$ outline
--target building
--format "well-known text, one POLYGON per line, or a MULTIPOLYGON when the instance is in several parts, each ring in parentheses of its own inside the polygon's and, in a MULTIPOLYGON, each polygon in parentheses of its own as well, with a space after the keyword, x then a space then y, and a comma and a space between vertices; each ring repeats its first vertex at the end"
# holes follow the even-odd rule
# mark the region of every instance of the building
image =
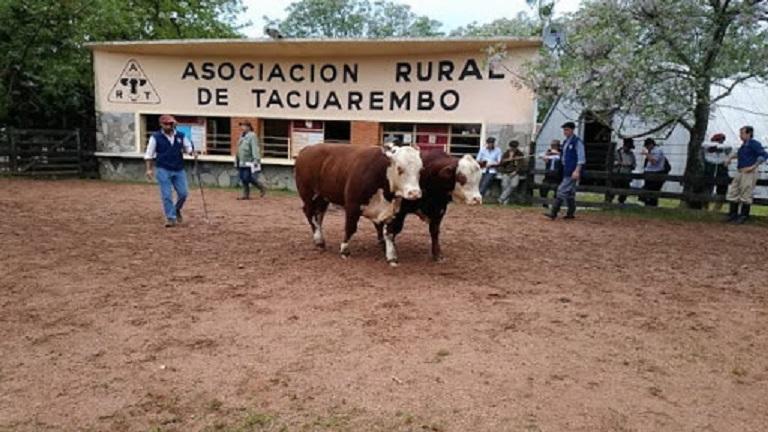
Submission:
MULTIPOLYGON (((561 98, 551 108, 541 126, 535 140, 537 153, 544 153, 552 139, 562 139, 562 131, 559 127, 566 121, 574 121, 577 125, 577 134, 584 138, 586 150, 588 170, 602 171, 606 169, 607 152, 611 142, 621 143, 620 135, 633 135, 644 132, 652 127, 641 119, 630 117, 621 120, 617 116, 612 125, 608 126, 592 119, 589 112, 580 105, 561 98)), ((715 103, 712 110, 707 133, 707 139, 719 132, 725 134, 729 143, 737 147, 741 144, 739 137, 739 129, 746 124, 755 127, 755 138, 768 146, 768 85, 755 79, 738 84, 729 95, 715 103)), ((690 135, 686 128, 676 125, 651 135, 661 146, 669 160, 672 167, 671 175, 682 175, 685 169, 690 135)), ((637 173, 642 172, 642 139, 637 139, 635 151, 638 163, 637 173)), ((677 192, 683 190, 680 184, 672 181, 664 183, 664 191, 677 192)), ((757 187, 756 194, 761 197, 768 196, 768 187, 757 187)), ((713 87, 712 98, 718 97, 724 91, 718 87, 713 87)), ((767 166, 762 164, 760 178, 768 178, 767 166)), ((640 188, 642 181, 636 180, 633 185, 640 188)), ((537 161, 537 168, 543 169, 543 162, 537 161)), ((735 162, 730 168, 735 171, 735 162)))
POLYGON ((250 121, 262 142, 264 174, 270 186, 294 189, 292 164, 300 149, 323 141, 343 145, 376 145, 391 137, 426 148, 441 148, 455 155, 475 154, 486 136, 496 136, 502 144, 513 138, 526 142, 531 139, 535 121, 535 95, 517 79, 525 62, 537 56, 540 40, 528 38, 497 38, 487 39, 281 40, 200 40, 90 43, 93 54, 100 172, 103 179, 142 179, 144 170, 142 158, 149 134, 158 128, 159 114, 172 113, 200 152, 203 182, 228 187, 237 183, 233 156, 242 120, 250 121))

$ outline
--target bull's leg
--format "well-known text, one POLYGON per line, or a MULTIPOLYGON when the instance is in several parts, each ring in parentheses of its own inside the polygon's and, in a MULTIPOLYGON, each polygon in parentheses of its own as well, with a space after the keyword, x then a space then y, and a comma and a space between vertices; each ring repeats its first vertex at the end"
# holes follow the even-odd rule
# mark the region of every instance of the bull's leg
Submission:
POLYGON ((389 227, 385 225, 383 231, 384 231, 385 247, 385 253, 387 261, 393 267, 398 265, 398 259, 395 244, 395 234, 389 231, 389 227))
POLYGON ((330 202, 317 198, 315 205, 315 209, 312 222, 314 230, 313 233, 313 240, 315 244, 318 248, 325 248, 325 242, 322 227, 323 222, 329 203, 330 202))
POLYGON ((382 234, 383 234, 385 250, 385 255, 388 262, 393 266, 397 266, 398 260, 395 243, 395 238, 403 230, 406 213, 398 213, 389 223, 384 225, 382 234))
POLYGON ((345 234, 344 239, 340 247, 340 254, 344 259, 350 255, 349 247, 349 243, 352 237, 357 229, 358 222, 361 215, 361 211, 357 208, 350 208, 346 208, 345 229, 345 234))
POLYGON ((314 244, 320 248, 325 248, 325 243, 322 228, 322 221, 328 206, 328 202, 319 197, 314 197, 310 199, 304 199, 304 203, 303 207, 304 213, 312 230, 314 244))
POLYGON ((429 230, 431 237, 432 255, 433 261, 438 261, 442 259, 440 246, 439 241, 439 235, 441 222, 442 218, 438 217, 430 220, 429 226, 429 230))
POLYGON ((378 243, 380 246, 384 247, 385 243, 384 234, 384 224, 382 223, 373 222, 375 228, 377 233, 377 237, 378 243))

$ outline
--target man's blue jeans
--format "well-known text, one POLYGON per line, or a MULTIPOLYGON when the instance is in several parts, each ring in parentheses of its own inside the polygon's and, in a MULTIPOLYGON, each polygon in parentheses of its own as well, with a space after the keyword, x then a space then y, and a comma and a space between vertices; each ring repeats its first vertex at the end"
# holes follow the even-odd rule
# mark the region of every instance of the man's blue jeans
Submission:
POLYGON ((486 172, 482 174, 479 186, 479 191, 483 198, 485 194, 490 187, 493 181, 496 176, 496 173, 490 173, 486 172))
POLYGON ((188 195, 188 189, 186 175, 184 170, 173 171, 158 167, 156 169, 156 176, 160 189, 164 212, 166 219, 176 220, 177 216, 177 212, 181 210, 188 195), (175 206, 173 202, 172 188, 176 191, 177 199, 175 206))

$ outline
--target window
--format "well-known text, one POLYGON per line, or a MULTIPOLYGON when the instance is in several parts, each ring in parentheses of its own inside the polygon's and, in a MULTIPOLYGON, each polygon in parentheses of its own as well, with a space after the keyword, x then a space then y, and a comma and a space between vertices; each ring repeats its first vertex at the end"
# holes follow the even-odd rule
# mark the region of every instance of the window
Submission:
POLYGON ((226 117, 209 117, 205 119, 206 121, 206 153, 213 155, 232 155, 231 132, 231 125, 230 118, 226 117))
POLYGON ((382 143, 394 138, 398 139, 405 144, 416 143, 422 149, 441 149, 455 156, 461 156, 465 154, 473 155, 479 152, 481 124, 430 124, 396 123, 384 123, 382 127, 382 143))
POLYGON ((289 150, 291 131, 291 121, 282 119, 264 119, 262 122, 262 128, 263 156, 266 158, 280 158, 287 159, 289 156, 289 150))
MULTIPOLYGON (((206 154, 231 155, 229 118, 187 116, 173 115, 177 122, 176 130, 184 133, 197 151, 206 154)), ((140 128, 140 134, 142 138, 139 149, 144 152, 150 136, 161 128, 159 121, 159 115, 153 114, 141 115, 140 128)))
POLYGON ((325 142, 332 143, 344 143, 348 144, 350 141, 350 121, 325 121, 325 134, 324 132, 325 142))
POLYGON ((451 124, 450 143, 450 153, 455 156, 461 156, 465 154, 475 155, 479 152, 480 146, 480 140, 481 124, 451 124))

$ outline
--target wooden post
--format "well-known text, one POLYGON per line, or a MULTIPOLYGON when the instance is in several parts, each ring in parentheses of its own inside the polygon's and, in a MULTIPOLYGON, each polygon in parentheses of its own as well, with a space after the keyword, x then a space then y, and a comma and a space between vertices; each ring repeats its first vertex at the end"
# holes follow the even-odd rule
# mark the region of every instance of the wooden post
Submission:
POLYGON ((611 142, 608 149, 608 153, 606 156, 606 170, 609 174, 606 183, 608 190, 605 196, 607 203, 607 199, 610 195, 612 203, 614 195, 613 192, 613 181, 616 175, 621 175, 616 172, 614 165, 616 149, 617 143, 611 142))
POLYGON ((526 198, 529 204, 533 204, 534 188, 534 184, 535 178, 534 173, 536 162, 536 141, 531 141, 529 145, 529 150, 528 169, 526 177, 526 198))
POLYGON ((15 129, 9 126, 8 131, 8 136, 10 148, 9 149, 9 170, 11 175, 15 175, 17 170, 17 153, 15 135, 15 129))
POLYGON ((75 135, 77 155, 78 177, 83 178, 83 166, 82 147, 81 143, 80 128, 74 130, 75 135))

